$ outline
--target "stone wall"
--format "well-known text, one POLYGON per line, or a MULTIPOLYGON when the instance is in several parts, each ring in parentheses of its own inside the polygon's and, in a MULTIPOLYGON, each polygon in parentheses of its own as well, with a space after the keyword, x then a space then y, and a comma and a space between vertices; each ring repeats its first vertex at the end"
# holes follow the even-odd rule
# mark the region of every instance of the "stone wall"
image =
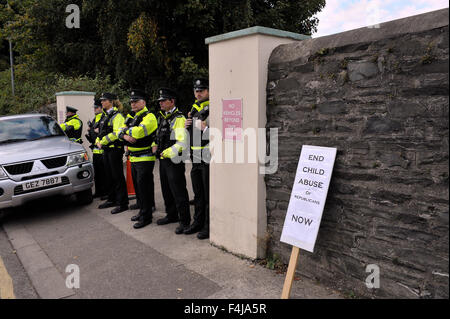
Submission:
POLYGON ((268 255, 278 254, 288 264, 291 246, 279 242, 302 144, 337 147, 338 151, 333 175, 314 253, 301 251, 297 272, 339 290, 349 296, 384 298, 448 298, 449 268, 449 184, 449 116, 448 57, 449 51, 448 8, 427 14, 382 24, 378 29, 366 28, 278 47, 273 52, 269 62, 267 114, 267 128, 279 128, 279 167, 276 174, 266 176, 269 242, 268 255), (365 284, 368 264, 378 264, 381 274, 380 289, 368 289, 365 284))

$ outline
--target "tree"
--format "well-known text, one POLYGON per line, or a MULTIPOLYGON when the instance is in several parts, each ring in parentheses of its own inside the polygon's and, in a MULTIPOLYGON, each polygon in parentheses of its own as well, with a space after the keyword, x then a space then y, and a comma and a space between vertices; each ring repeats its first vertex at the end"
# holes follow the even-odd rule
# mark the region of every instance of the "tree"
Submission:
POLYGON ((203 39, 208 37, 256 25, 270 27, 309 35, 317 29, 318 20, 313 16, 325 6, 325 0, 280 0, 276 1, 262 0, 169 0, 165 1, 149 0, 71 0, 81 8, 80 29, 67 29, 65 25, 67 0, 10 0, 11 9, 6 9, 5 0, 0 0, 0 39, 9 36, 13 39, 20 62, 37 69, 73 76, 85 75, 94 76, 98 74, 111 76, 112 81, 122 80, 130 87, 141 87, 154 94, 158 86, 170 86, 181 91, 181 104, 190 103, 192 98, 191 84, 192 78, 198 74, 207 75, 208 61, 208 51, 203 39), (4 24, 7 19, 13 22, 8 25, 4 24))

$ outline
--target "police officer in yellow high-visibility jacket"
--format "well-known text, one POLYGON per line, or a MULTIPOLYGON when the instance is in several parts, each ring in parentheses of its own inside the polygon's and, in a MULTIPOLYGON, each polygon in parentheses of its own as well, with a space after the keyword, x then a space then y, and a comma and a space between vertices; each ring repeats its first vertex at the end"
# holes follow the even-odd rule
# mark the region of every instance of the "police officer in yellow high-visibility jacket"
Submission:
POLYGON ((194 195, 195 212, 193 224, 183 232, 186 234, 192 234, 198 232, 197 238, 202 239, 209 238, 209 155, 209 141, 208 128, 205 126, 209 116, 209 84, 207 79, 197 78, 193 84, 194 95, 196 99, 188 115, 185 125, 190 134, 191 160, 192 160, 191 179, 194 195))
POLYGON ((162 225, 179 221, 179 225, 174 232, 181 235, 190 224, 190 212, 188 194, 186 186, 185 171, 185 165, 180 155, 185 151, 189 152, 188 147, 187 135, 185 127, 185 117, 177 108, 175 104, 176 98, 176 93, 172 90, 168 88, 161 88, 159 91, 159 103, 161 109, 158 120, 158 126, 156 140, 156 144, 153 149, 160 161, 160 178, 166 213, 166 217, 158 220, 157 224, 162 225))
POLYGON ((127 120, 127 125, 122 128, 119 137, 125 144, 128 148, 128 152, 130 157, 132 178, 134 187, 136 192, 137 204, 139 208, 139 213, 131 218, 132 221, 138 221, 132 226, 137 229, 144 227, 152 222, 152 210, 154 202, 154 189, 153 170, 155 163, 155 156, 152 151, 152 144, 154 143, 157 126, 157 121, 155 115, 147 110, 146 103, 147 94, 141 90, 132 89, 130 99, 131 106, 134 116, 127 120))
POLYGON ((106 115, 102 109, 101 101, 95 98, 93 107, 95 116, 93 120, 88 122, 88 130, 85 136, 87 140, 91 143, 90 147, 93 153, 93 162, 95 174, 95 192, 94 197, 102 197, 107 195, 107 188, 105 182, 105 172, 103 156, 104 151, 96 146, 96 139, 99 133, 99 128, 101 121, 106 115))
POLYGON ((111 93, 103 93, 100 99, 106 115, 100 126, 100 132, 95 143, 97 147, 104 150, 104 158, 107 180, 107 185, 110 185, 108 192, 108 197, 107 201, 99 206, 99 209, 117 206, 110 213, 115 214, 128 210, 128 202, 129 204, 127 189, 123 169, 123 143, 120 142, 118 134, 124 125, 125 120, 118 108, 121 104, 116 95, 111 93))
POLYGON ((78 110, 75 108, 70 106, 66 106, 66 118, 64 122, 60 126, 69 138, 69 139, 73 141, 81 144, 82 143, 82 139, 81 139, 83 124, 81 120, 77 114, 76 113, 78 110))

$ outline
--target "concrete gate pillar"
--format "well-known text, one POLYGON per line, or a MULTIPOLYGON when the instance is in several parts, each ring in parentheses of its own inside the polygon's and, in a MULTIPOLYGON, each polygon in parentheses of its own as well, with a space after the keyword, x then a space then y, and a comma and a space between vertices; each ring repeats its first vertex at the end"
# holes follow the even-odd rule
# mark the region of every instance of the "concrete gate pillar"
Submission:
MULTIPOLYGON (((251 258, 265 258, 267 235, 266 191, 264 177, 258 172, 261 165, 258 161, 258 146, 252 146, 251 138, 242 137, 241 141, 226 140, 211 136, 210 146, 213 157, 210 167, 210 239, 213 244, 223 247, 229 251, 251 258), (233 163, 225 163, 225 149, 233 148, 235 154, 237 145, 243 146, 246 151, 244 163, 236 163, 236 154, 233 163), (248 160, 256 157, 256 163, 248 160), (221 151, 222 157, 218 157, 221 151)), ((269 57, 274 48, 279 45, 310 38, 303 35, 262 27, 253 27, 205 39, 209 49, 210 117, 210 127, 222 133, 222 100, 233 99, 242 99, 242 130, 253 128, 257 134, 259 128, 266 128, 266 89, 269 57)))
POLYGON ((66 117, 66 106, 70 106, 74 107, 79 110, 77 113, 83 122, 83 129, 82 136, 83 144, 84 148, 88 151, 90 157, 92 160, 92 152, 89 147, 90 143, 86 140, 85 135, 87 132, 88 127, 87 122, 94 118, 94 112, 93 107, 95 94, 94 92, 72 91, 67 91, 65 92, 60 92, 56 93, 57 107, 57 120, 59 124, 63 123, 66 117))

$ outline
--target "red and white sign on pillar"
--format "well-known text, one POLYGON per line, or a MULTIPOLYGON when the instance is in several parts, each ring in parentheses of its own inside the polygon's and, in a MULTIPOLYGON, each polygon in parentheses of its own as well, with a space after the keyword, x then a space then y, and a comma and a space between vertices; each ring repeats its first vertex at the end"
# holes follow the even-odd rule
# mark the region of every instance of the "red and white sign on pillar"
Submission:
POLYGON ((222 115, 223 139, 225 140, 242 141, 242 128, 243 124, 242 122, 243 108, 243 104, 242 99, 223 99, 222 102, 223 106, 222 111, 222 115))

